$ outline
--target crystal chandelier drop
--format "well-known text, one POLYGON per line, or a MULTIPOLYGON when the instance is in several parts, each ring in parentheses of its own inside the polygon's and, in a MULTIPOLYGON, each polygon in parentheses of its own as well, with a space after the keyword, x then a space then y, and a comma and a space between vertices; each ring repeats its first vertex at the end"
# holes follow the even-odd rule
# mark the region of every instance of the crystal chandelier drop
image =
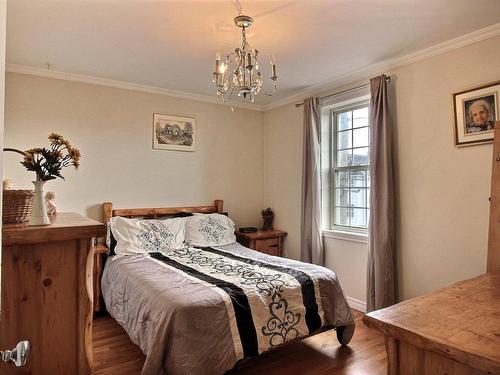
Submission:
POLYGON ((213 80, 217 89, 217 95, 224 101, 228 100, 234 93, 246 99, 248 97, 253 104, 255 96, 262 92, 266 95, 271 96, 276 92, 276 82, 278 78, 276 74, 276 64, 273 57, 270 62, 272 74, 270 78, 272 80, 273 88, 272 93, 265 93, 263 86, 263 77, 259 70, 259 65, 258 61, 259 53, 258 49, 252 49, 246 39, 246 29, 252 25, 253 20, 250 16, 240 15, 234 19, 234 24, 242 29, 242 47, 229 54, 222 60, 219 51, 216 55, 215 70, 213 74, 213 80))

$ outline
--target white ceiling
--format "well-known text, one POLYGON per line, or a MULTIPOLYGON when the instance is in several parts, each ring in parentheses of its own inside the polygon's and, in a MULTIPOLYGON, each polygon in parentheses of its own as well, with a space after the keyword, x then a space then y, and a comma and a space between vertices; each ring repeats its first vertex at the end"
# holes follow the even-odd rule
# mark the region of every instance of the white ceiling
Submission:
MULTIPOLYGON (((240 44, 240 33, 231 20, 238 14, 235 7, 230 0, 219 1, 65 0, 9 0, 7 18, 7 63, 43 68, 48 62, 53 70, 80 74, 216 97, 211 76, 215 51, 229 52, 240 44)), ((500 22, 500 0, 342 0, 320 1, 241 1, 243 13, 254 17, 255 21, 247 36, 252 46, 260 50, 265 75, 270 76, 267 61, 272 53, 278 60, 278 94, 270 98, 261 95, 256 102, 266 104, 285 98, 312 85, 331 80, 385 60, 396 58, 485 27, 500 22)))

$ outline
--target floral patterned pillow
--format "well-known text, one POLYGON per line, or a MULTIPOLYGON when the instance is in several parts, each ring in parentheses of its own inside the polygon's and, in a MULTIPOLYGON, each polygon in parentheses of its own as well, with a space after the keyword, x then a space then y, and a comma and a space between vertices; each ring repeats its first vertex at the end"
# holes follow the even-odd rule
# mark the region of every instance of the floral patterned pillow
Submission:
POLYGON ((228 217, 221 214, 195 214, 194 216, 186 218, 186 237, 185 241, 192 246, 205 247, 226 245, 236 242, 235 231, 235 223, 228 217))
POLYGON ((141 254, 153 252, 159 252, 182 248, 185 237, 185 218, 180 218, 160 220, 148 220, 150 219, 141 220, 129 219, 121 217, 114 217, 109 220, 109 225, 112 236, 116 241, 116 245, 114 248, 114 252, 119 255, 141 254))

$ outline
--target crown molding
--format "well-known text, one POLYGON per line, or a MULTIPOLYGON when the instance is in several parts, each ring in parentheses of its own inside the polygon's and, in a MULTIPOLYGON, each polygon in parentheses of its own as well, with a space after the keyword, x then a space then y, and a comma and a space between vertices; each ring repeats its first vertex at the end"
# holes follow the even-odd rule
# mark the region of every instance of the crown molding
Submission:
POLYGON ((317 83, 284 98, 277 100, 266 105, 250 104, 233 101, 221 102, 218 98, 209 96, 168 89, 159 87, 78 74, 15 64, 6 64, 6 72, 11 72, 91 84, 155 94, 196 101, 264 112, 292 103, 303 100, 308 97, 358 81, 365 80, 372 75, 429 58, 438 55, 472 44, 495 37, 500 35, 500 22, 464 35, 400 57, 385 60, 337 76, 317 83))
POLYGON ((218 98, 209 96, 168 89, 159 87, 139 84, 128 82, 72 73, 23 65, 6 63, 6 72, 10 72, 36 76, 98 85, 116 88, 155 94, 184 99, 214 104, 229 106, 236 108, 248 109, 256 111, 264 111, 263 105, 254 104, 250 104, 233 101, 221 102, 218 98))
POLYGON ((339 75, 334 78, 322 81, 310 86, 291 95, 263 106, 263 110, 266 111, 280 107, 294 102, 301 101, 310 96, 319 94, 328 90, 332 90, 341 86, 349 84, 356 81, 365 80, 371 75, 375 74, 409 64, 435 56, 472 44, 495 37, 500 35, 500 22, 458 37, 400 57, 387 59, 371 65, 339 75))

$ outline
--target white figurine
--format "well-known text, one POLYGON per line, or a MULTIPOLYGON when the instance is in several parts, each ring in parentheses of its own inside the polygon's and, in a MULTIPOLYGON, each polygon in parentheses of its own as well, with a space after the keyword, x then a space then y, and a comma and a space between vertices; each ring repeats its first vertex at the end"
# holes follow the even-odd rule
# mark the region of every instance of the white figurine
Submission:
POLYGON ((57 215, 57 209, 54 201, 55 197, 55 193, 51 191, 50 191, 46 193, 45 197, 45 201, 47 209, 47 215, 57 215))
POLYGON ((13 182, 9 179, 4 179, 3 182, 3 190, 12 190, 13 184, 13 182))

